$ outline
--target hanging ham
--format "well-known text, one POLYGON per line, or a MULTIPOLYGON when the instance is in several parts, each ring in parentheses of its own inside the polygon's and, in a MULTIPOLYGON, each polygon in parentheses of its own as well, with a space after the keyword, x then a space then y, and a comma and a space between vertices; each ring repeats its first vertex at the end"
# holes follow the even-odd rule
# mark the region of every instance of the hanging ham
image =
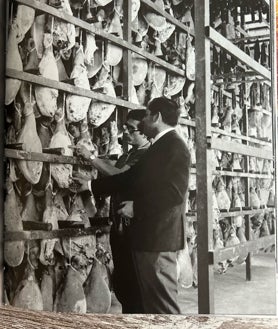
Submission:
MULTIPOLYGON (((111 115, 115 109, 116 105, 108 103, 93 100, 91 103, 88 114, 88 118, 90 125, 91 123, 94 127, 98 127, 106 121, 111 115)), ((112 79, 107 69, 103 66, 103 67, 100 73, 99 80, 95 83, 93 87, 94 89, 98 88, 102 88, 106 91, 106 95, 116 98, 116 95, 112 81, 112 79)))
MULTIPOLYGON (((123 55, 123 51, 122 47, 117 46, 114 44, 108 41, 107 43, 105 61, 107 66, 108 65, 115 66, 120 63, 121 60, 123 55)), ((120 38, 121 40, 123 37, 123 33, 119 14, 115 11, 113 17, 111 21, 108 29, 108 33, 110 33, 120 38)))
MULTIPOLYGON (((17 141, 18 143, 22 143, 23 145, 22 147, 24 151, 31 152, 37 152, 42 153, 42 146, 39 138, 37 133, 36 126, 35 118, 33 108, 33 103, 26 102, 25 104, 23 112, 25 120, 23 127, 18 136, 17 141)), ((39 182, 42 171, 43 162, 33 161, 18 160, 18 166, 27 181, 29 181, 31 184, 35 184, 39 182)))
MULTIPOLYGON (((47 15, 43 14, 35 17, 35 19, 31 29, 31 35, 34 41, 37 52, 39 58, 42 58, 44 50, 43 42, 45 29, 46 20, 46 16, 47 15)), ((42 0, 39 2, 45 3, 48 1, 46 0, 42 0)))
MULTIPOLYGON (((39 71, 42 76, 48 79, 51 79, 57 81, 59 80, 59 74, 57 64, 53 52, 52 41, 52 37, 50 33, 45 33, 43 43, 44 47, 44 51, 43 56, 39 65, 39 71)), ((57 104, 58 90, 52 88, 35 85, 35 95, 38 107, 42 115, 46 116, 53 117, 57 109, 57 104)))
POLYGON ((93 266, 89 275, 84 285, 84 290, 86 298, 87 304, 87 313, 107 313, 110 308, 111 304, 111 293, 107 284, 105 280, 106 272, 105 266, 99 261, 95 259, 93 266))
MULTIPOLYGON (((4 205, 4 223, 5 231, 8 232, 19 231, 23 231, 23 227, 19 209, 16 201, 16 197, 13 184, 8 178, 6 185, 7 192, 4 205)), ((24 241, 6 241, 4 244, 4 258, 6 263, 10 266, 14 267, 20 265, 23 259, 24 255, 24 241)))
MULTIPOLYGON (((91 99, 83 96, 68 94, 66 100, 66 107, 67 119, 71 122, 77 122, 83 120, 86 116, 90 105, 91 99)), ((74 85, 81 88, 85 89, 90 90, 90 86, 88 78, 88 73, 86 68, 84 64, 84 55, 82 46, 78 46, 76 49, 73 67, 73 70, 70 77, 72 79, 74 79, 74 85)))
POLYGON ((146 60, 142 57, 140 55, 134 54, 133 53, 132 60, 132 81, 134 86, 137 86, 142 84, 146 77, 148 72, 148 64, 146 60))
MULTIPOLYGON (((14 21, 13 23, 10 30, 8 39, 7 44, 6 69, 14 69, 19 71, 23 71, 23 66, 21 57, 19 51, 17 38, 19 31, 18 25, 14 21)), ((16 79, 8 78, 6 79, 5 90, 5 105, 7 105, 11 104, 14 100, 19 90, 21 85, 21 81, 16 79)))
MULTIPOLYGON (((56 117, 56 128, 50 142, 50 148, 64 148, 64 155, 69 156, 73 155, 72 149, 68 148, 71 146, 71 140, 67 132, 65 125, 64 115, 63 108, 60 106, 58 109, 56 117)), ((68 164, 51 164, 50 166, 51 170, 51 174, 54 179, 60 188, 68 188, 71 182, 72 172, 72 165, 68 164)))
POLYGON ((192 46, 191 42, 191 38, 189 35, 187 39, 186 59, 186 76, 189 80, 194 81, 195 81, 195 48, 192 46))
POLYGON ((84 293, 81 276, 77 270, 71 266, 69 266, 67 272, 66 276, 57 292, 54 305, 54 311, 59 312, 67 312, 86 313, 87 307, 86 299, 84 293))
POLYGON ((43 310, 43 304, 41 292, 36 279, 34 271, 28 263, 26 270, 23 280, 19 284, 16 291, 15 296, 12 303, 13 306, 30 310, 34 310, 39 311, 43 310))
POLYGON ((52 266, 48 266, 43 272, 40 287, 43 303, 43 310, 45 311, 49 311, 49 312, 53 311, 54 299, 55 291, 56 291, 54 270, 52 266))
MULTIPOLYGON (((53 45, 57 48, 65 50, 70 50, 75 44, 75 26, 60 19, 49 15, 47 24, 47 28, 52 32, 53 36, 53 45)), ((62 15, 65 14, 73 16, 73 14, 68 0, 59 1, 55 0, 49 0, 49 5, 55 6, 58 1, 61 6, 57 9, 62 15)))
MULTIPOLYGON (((144 10, 144 17, 149 25, 155 30, 159 32, 160 31, 164 30, 166 25, 166 18, 156 13, 149 10, 149 8, 144 10)), ((163 0, 155 0, 154 3, 155 5, 159 6, 162 11, 164 11, 165 8, 163 0)))
POLYGON ((34 21, 35 17, 35 10, 32 8, 28 6, 22 5, 18 5, 17 10, 16 19, 15 19, 19 29, 19 34, 18 43, 20 43, 24 38, 26 33, 28 32, 32 25, 34 21))

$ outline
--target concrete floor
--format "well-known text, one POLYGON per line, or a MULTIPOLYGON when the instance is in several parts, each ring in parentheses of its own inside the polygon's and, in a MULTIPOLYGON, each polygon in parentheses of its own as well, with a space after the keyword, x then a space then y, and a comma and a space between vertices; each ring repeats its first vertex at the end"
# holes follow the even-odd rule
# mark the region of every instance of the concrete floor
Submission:
MULTIPOLYGON (((245 263, 228 269, 226 273, 221 275, 216 273, 214 276, 215 280, 214 301, 215 299, 215 314, 222 315, 276 315, 276 278, 275 253, 260 253, 252 257, 252 281, 245 281, 245 263)), ((198 314, 198 290, 192 287, 188 289, 181 288, 180 293, 180 303, 184 314, 198 314)))

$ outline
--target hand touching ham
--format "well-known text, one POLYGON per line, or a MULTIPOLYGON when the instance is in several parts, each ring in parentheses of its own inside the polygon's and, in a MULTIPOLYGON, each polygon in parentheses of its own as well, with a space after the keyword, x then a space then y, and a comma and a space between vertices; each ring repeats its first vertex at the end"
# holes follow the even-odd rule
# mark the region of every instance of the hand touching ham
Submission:
POLYGON ((134 217, 133 206, 133 201, 124 201, 120 204, 121 208, 117 211, 118 214, 123 216, 127 218, 132 218, 134 217))

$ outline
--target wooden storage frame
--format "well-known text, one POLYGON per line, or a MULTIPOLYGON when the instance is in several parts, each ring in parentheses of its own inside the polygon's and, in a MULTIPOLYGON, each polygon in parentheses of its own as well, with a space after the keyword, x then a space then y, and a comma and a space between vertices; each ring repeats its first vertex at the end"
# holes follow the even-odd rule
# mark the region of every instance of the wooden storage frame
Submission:
MULTIPOLYGON (((213 223, 212 210, 212 175, 214 171, 210 160, 214 149, 234 153, 238 153, 247 156, 245 163, 245 173, 236 173, 234 176, 245 177, 247 183, 246 188, 246 203, 249 199, 249 178, 263 178, 262 174, 248 174, 248 157, 252 156, 274 161, 276 128, 274 120, 276 116, 276 100, 273 91, 271 100, 273 123, 273 144, 257 141, 256 144, 272 146, 268 151, 247 145, 255 140, 247 136, 242 136, 243 145, 233 142, 224 142, 212 136, 214 132, 238 138, 235 134, 224 133, 217 129, 211 127, 211 93, 210 46, 212 42, 230 54, 262 78, 272 84, 272 92, 275 87, 274 63, 275 47, 271 51, 271 72, 243 52, 239 48, 216 31, 210 25, 210 14, 209 1, 203 0, 195 0, 195 17, 195 37, 196 64, 196 101, 195 105, 196 113, 196 159, 197 181, 197 206, 198 244, 198 299, 199 313, 207 314, 214 313, 214 275, 213 264, 236 256, 243 252, 248 252, 246 263, 246 279, 251 281, 251 252, 266 247, 275 243, 275 234, 229 247, 214 250, 213 245, 212 227, 213 223)), ((250 209, 246 211, 222 213, 220 217, 232 217, 236 214, 240 214, 245 217, 247 241, 249 240, 251 227, 249 217, 263 210, 250 209)), ((274 1, 270 1, 271 25, 270 23, 271 40, 274 40, 275 18, 274 1)), ((248 131, 247 112, 247 104, 245 104, 244 114, 245 118, 245 135, 248 131)), ((226 171, 219 171, 224 175, 232 175, 226 171)), ((244 30, 240 29, 245 39, 246 35, 244 30)), ((272 115, 265 110, 263 114, 272 115)))
MULTIPOLYGON (((253 60, 209 26, 209 0, 195 0, 195 22, 196 69, 196 120, 180 119, 180 124, 196 128, 196 153, 197 161, 196 168, 191 169, 191 173, 197 173, 197 212, 188 215, 198 222, 198 309, 200 314, 214 313, 213 264, 236 255, 243 251, 248 251, 249 255, 247 263, 247 279, 251 278, 251 252, 273 244, 275 239, 273 235, 215 251, 212 244, 212 213, 211 204, 212 174, 217 173, 223 175, 250 178, 272 178, 272 175, 248 173, 248 170, 241 172, 227 171, 217 168, 212 168, 209 161, 213 147, 221 150, 269 159, 273 160, 273 154, 261 149, 248 146, 249 141, 266 147, 269 143, 243 135, 241 136, 211 127, 210 94, 211 85, 210 80, 210 45, 211 41, 223 47, 239 60, 247 65, 264 79, 271 81, 275 87, 275 80, 272 73, 253 60), (246 145, 234 143, 224 143, 211 136, 213 132, 241 139, 246 145)), ((11 69, 6 69, 6 77, 18 79, 31 83, 53 88, 66 92, 117 105, 123 109, 144 109, 144 106, 139 106, 130 102, 131 91, 132 61, 131 56, 132 52, 136 53, 164 68, 167 72, 185 77, 185 71, 172 65, 161 59, 142 50, 131 43, 131 1, 124 1, 124 13, 123 40, 101 30, 93 27, 88 23, 78 18, 65 14, 50 6, 34 0, 11 0, 51 15, 73 24, 88 32, 92 33, 123 48, 123 62, 123 99, 110 97, 100 93, 79 88, 64 82, 59 82, 32 74, 11 69)), ((107 226, 84 229, 74 228, 51 231, 39 231, 5 232, 5 241, 19 240, 48 239, 60 237, 72 237, 93 234, 100 230, 110 230, 107 226)), ((34 153, 11 149, 5 149, 5 156, 9 158, 56 163, 83 164, 90 164, 75 157, 61 156, 52 154, 34 153)), ((141 3, 163 16, 180 30, 189 33, 189 28, 162 10, 150 0, 141 0, 141 3)), ((222 213, 220 218, 236 216, 238 214, 245 216, 248 225, 250 215, 265 211, 265 209, 251 209, 222 213)), ((276 111, 274 94, 272 100, 273 111, 276 111)), ((273 23, 274 11, 272 1, 271 19, 273 23)), ((272 49, 272 67, 275 49, 272 49)), ((273 124, 273 132, 275 137, 275 124, 273 124)), ((275 138, 272 143, 275 147, 275 138)), ((273 37, 273 26, 271 32, 273 37)), ((247 226, 250 231, 250 225, 247 226)))

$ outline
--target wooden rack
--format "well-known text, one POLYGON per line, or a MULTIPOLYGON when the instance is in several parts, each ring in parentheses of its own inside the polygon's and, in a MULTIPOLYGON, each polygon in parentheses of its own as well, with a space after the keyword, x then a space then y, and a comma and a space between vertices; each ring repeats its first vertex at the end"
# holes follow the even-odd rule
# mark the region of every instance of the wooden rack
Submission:
MULTIPOLYGON (((221 212, 220 219, 237 215, 245 216, 247 242, 230 247, 213 250, 213 240, 212 189, 212 174, 218 172, 211 165, 211 156, 215 149, 228 152, 241 154, 245 156, 245 172, 231 172, 219 169, 218 174, 245 178, 246 184, 245 199, 248 206, 249 196, 249 178, 264 178, 262 174, 249 173, 249 165, 248 160, 249 156, 256 157, 263 159, 274 160, 274 144, 245 136, 236 136, 235 134, 227 133, 211 127, 211 72, 210 68, 211 60, 210 56, 211 42, 224 50, 241 62, 241 68, 245 68, 250 76, 250 70, 262 80, 269 81, 274 89, 273 66, 275 50, 271 53, 272 70, 270 71, 261 65, 220 34, 210 26, 210 2, 205 0, 195 0, 195 17, 195 32, 196 66, 196 140, 197 147, 196 151, 197 187, 197 210, 198 236, 201 236, 198 240, 198 285, 199 313, 214 313, 214 272, 213 267, 216 263, 239 255, 248 253, 246 264, 246 279, 251 280, 251 252, 264 248, 275 243, 275 234, 250 241, 251 227, 250 220, 251 216, 264 212, 263 209, 242 210, 234 212, 221 212), (224 142, 212 134, 220 134, 241 139, 242 144, 231 141, 224 142), (249 143, 253 143, 261 147, 250 146, 249 143)), ((248 102, 245 101, 244 118, 244 132, 248 132, 248 102)), ((271 33, 273 33, 274 15, 273 3, 271 3, 271 33)), ((274 116, 276 110, 273 96, 271 102, 273 113, 263 112, 263 114, 274 116)), ((249 38, 249 34, 241 27, 239 28, 242 38, 249 38)), ((275 123, 273 129, 273 142, 275 139, 275 123)), ((218 90, 217 86, 212 86, 213 90, 218 90)), ((226 91, 225 96, 231 97, 226 91)))
MULTIPOLYGON (((195 87, 196 91, 196 120, 191 120, 180 118, 180 124, 196 128, 196 152, 197 160, 196 169, 192 168, 191 173, 197 173, 197 213, 188 214, 189 220, 197 221, 198 227, 198 300, 199 314, 214 313, 213 265, 222 260, 233 257, 247 251, 250 255, 247 264, 247 278, 251 278, 250 252, 272 245, 275 239, 273 235, 226 248, 213 250, 212 227, 212 192, 212 175, 216 174, 247 178, 259 178, 272 179, 273 175, 261 173, 249 173, 248 164, 243 172, 230 171, 216 168, 212 168, 210 159, 214 149, 242 154, 247 157, 252 156, 274 161, 272 148, 275 141, 272 143, 243 135, 228 133, 221 129, 211 127, 210 99, 211 89, 210 62, 210 48, 211 42, 222 48, 235 57, 241 62, 241 68, 248 69, 248 74, 258 75, 262 79, 273 83, 273 73, 248 56, 235 45, 209 26, 209 0, 195 0, 195 21, 196 75, 195 87), (212 135, 219 134, 242 140, 242 144, 234 142, 224 142, 212 135), (262 148, 247 145, 250 143, 258 145, 262 148)), ((124 37, 121 39, 94 27, 81 19, 65 14, 50 6, 35 0, 14 0, 18 3, 34 8, 37 12, 45 13, 61 19, 114 44, 123 48, 123 60, 126 64, 123 68, 123 99, 110 97, 101 93, 76 87, 68 83, 55 81, 26 72, 22 72, 11 69, 6 69, 6 77, 13 78, 60 90, 64 92, 83 96, 100 101, 114 104, 124 109, 146 108, 130 102, 131 92, 132 61, 131 54, 135 53, 163 68, 170 74, 185 77, 185 71, 145 51, 131 43, 131 1, 124 1, 123 32, 124 37)), ((72 228, 49 231, 41 231, 5 232, 5 241, 20 240, 47 239, 66 237, 74 237, 91 234, 95 234, 99 230, 108 230, 108 226, 101 226, 86 229, 72 228)), ((78 165, 90 165, 90 162, 82 161, 78 158, 52 154, 31 153, 19 150, 5 149, 6 158, 22 159, 30 161, 37 161, 78 165)), ((162 10, 150 0, 141 0, 141 4, 147 6, 164 17, 181 31, 189 34, 189 28, 162 10)), ((273 211, 273 208, 221 212, 220 219, 240 215, 246 217, 247 229, 250 234, 250 216, 268 211, 273 211)), ((252 39, 244 29, 240 27, 243 39, 252 39)), ((272 115, 270 112, 264 111, 265 115, 272 115)), ((213 90, 220 90, 215 84, 213 90)), ((229 93, 225 92, 225 96, 232 97, 229 93)), ((246 112, 249 104, 245 101, 246 112)), ((273 110, 276 104, 272 99, 273 110)), ((274 11, 272 7, 272 21, 274 11)), ((274 55, 272 51, 272 60, 274 55)))

